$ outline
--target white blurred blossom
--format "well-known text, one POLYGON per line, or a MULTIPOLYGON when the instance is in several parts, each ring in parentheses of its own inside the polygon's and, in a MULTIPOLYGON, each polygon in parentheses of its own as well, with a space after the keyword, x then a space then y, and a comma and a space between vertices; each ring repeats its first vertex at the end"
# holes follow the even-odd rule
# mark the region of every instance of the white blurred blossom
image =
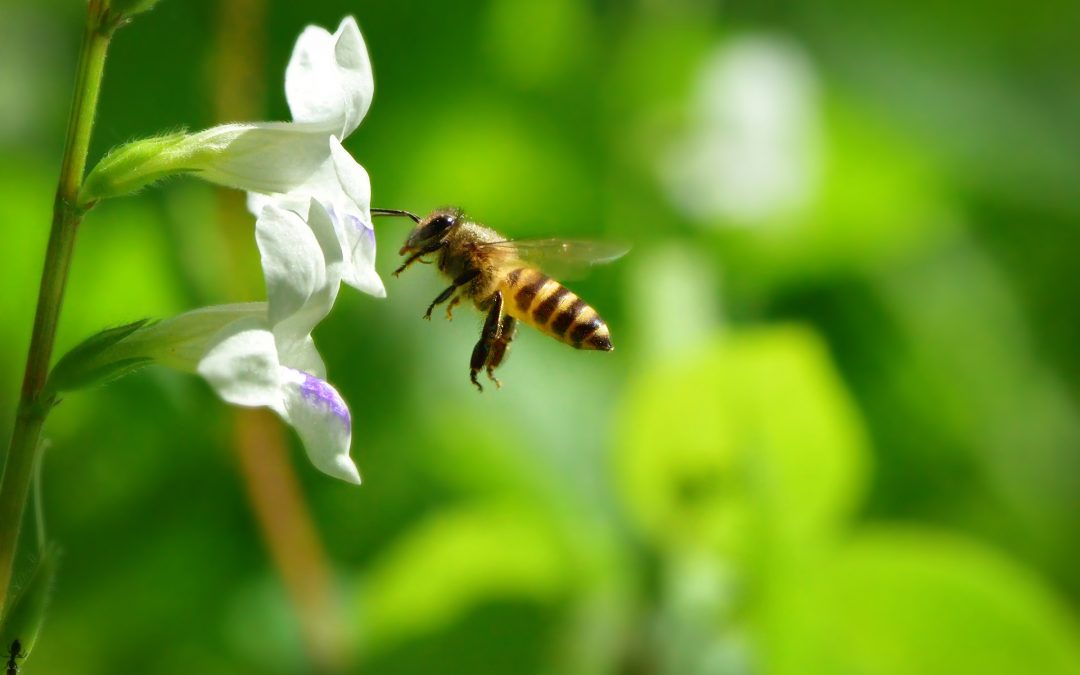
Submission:
POLYGON ((672 201, 692 218, 735 225, 754 225, 806 208, 815 197, 821 171, 821 131, 818 84, 810 62, 796 46, 775 37, 744 36, 727 41, 707 57, 697 81, 689 129, 660 160, 660 178, 672 201))

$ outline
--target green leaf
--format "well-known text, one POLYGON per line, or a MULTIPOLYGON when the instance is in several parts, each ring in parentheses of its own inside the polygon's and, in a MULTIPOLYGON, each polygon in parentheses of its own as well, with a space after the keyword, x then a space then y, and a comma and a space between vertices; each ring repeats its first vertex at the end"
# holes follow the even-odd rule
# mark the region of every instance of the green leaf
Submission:
POLYGON ((773 629, 781 631, 781 642, 771 642, 772 673, 787 675, 806 673, 896 675, 1012 675, 1023 672, 1044 675, 1075 675, 1080 672, 1080 628, 1063 603, 1033 574, 984 547, 953 536, 912 529, 883 529, 859 536, 840 548, 829 564, 813 575, 805 575, 777 596, 773 629))
POLYGON ((50 374, 46 389, 55 392, 69 391, 102 384, 114 380, 127 374, 151 362, 149 358, 118 355, 112 358, 107 355, 110 349, 141 328, 148 325, 149 320, 144 319, 124 325, 104 330, 88 338, 72 349, 59 360, 50 374))
POLYGON ((664 548, 708 548, 729 554, 768 555, 778 546, 790 553, 810 542, 822 540, 850 513, 862 490, 865 441, 860 419, 823 346, 809 330, 789 327, 736 334, 681 362, 661 364, 632 383, 621 416, 616 468, 629 509, 645 535, 664 548))
POLYGON ((567 562, 570 557, 561 545, 546 518, 525 508, 509 504, 486 504, 445 512, 418 525, 375 561, 362 583, 358 599, 363 617, 362 634, 372 649, 384 649, 400 642, 446 627, 467 610, 489 600, 509 597, 539 602, 557 596, 568 582, 567 562))

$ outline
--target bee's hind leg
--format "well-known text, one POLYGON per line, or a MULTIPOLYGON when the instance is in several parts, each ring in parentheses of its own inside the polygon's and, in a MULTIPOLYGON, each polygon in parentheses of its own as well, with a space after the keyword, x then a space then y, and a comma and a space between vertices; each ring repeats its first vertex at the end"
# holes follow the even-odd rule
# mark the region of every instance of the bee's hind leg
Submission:
POLYGON ((503 299, 501 292, 497 291, 493 296, 479 341, 476 344, 472 353, 470 364, 470 380, 482 392, 483 388, 477 379, 477 375, 488 361, 491 354, 493 345, 498 341, 501 333, 502 321, 503 299))
POLYGON ((501 383, 494 375, 494 370, 499 367, 504 360, 509 349, 510 344, 514 338, 516 333, 516 319, 508 315, 503 315, 499 336, 495 341, 492 347, 487 361, 486 370, 489 379, 493 381, 498 389, 501 387, 501 383))
MULTIPOLYGON (((451 285, 441 293, 428 307, 423 318, 430 320, 432 311, 436 306, 449 299, 455 292, 458 288, 474 280, 480 274, 479 270, 470 270, 456 277, 451 285)), ((456 297, 451 306, 457 302, 456 297)))

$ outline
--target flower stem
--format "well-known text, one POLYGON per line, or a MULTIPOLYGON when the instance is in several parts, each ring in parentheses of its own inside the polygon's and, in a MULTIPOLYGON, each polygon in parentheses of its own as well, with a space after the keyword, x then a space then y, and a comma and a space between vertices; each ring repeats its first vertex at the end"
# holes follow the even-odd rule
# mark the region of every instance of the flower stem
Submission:
POLYGON ((90 0, 86 27, 79 57, 76 79, 51 227, 39 292, 38 301, 17 414, 0 486, 0 610, 8 597, 16 547, 40 444, 40 434, 46 417, 56 398, 44 390, 50 362, 77 229, 83 213, 76 205, 78 192, 83 178, 108 46, 116 24, 110 17, 105 0, 90 0))

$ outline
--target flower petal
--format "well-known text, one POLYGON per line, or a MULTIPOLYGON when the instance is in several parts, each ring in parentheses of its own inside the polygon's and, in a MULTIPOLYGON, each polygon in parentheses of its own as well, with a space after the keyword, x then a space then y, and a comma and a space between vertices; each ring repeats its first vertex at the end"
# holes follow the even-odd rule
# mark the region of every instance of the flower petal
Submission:
POLYGON ((278 343, 278 357, 281 365, 310 374, 325 380, 327 373, 325 364, 317 350, 310 335, 298 342, 278 343))
POLYGON ((267 303, 259 302, 202 307, 155 323, 148 324, 123 340, 116 348, 119 354, 128 357, 150 357, 160 364, 184 372, 195 372, 199 363, 213 346, 219 342, 224 330, 240 321, 263 321, 267 312, 267 303))
POLYGON ((386 297, 385 288, 375 269, 376 243, 370 212, 370 179, 365 169, 355 161, 334 136, 330 138, 330 151, 338 181, 346 198, 335 203, 335 211, 339 219, 337 225, 345 255, 346 264, 343 271, 343 280, 348 284, 362 291, 378 297, 386 297))
POLYGON ((344 263, 344 254, 335 227, 329 214, 323 203, 313 197, 309 202, 307 223, 318 242, 326 264, 328 282, 333 281, 335 286, 340 279, 341 269, 344 263))
POLYGON ((307 305, 313 296, 326 285, 326 265, 322 250, 313 232, 299 215, 270 204, 263 209, 256 222, 256 238, 261 257, 269 305, 268 318, 273 325, 293 316, 307 305))
POLYGON ((363 38, 354 19, 346 16, 334 36, 319 26, 308 26, 298 39, 286 70, 286 97, 294 119, 299 122, 335 122, 335 133, 345 137, 357 127, 370 106, 374 88, 370 61, 363 38))
POLYGON ((351 442, 351 418, 348 408, 338 392, 327 382, 308 373, 289 368, 281 368, 286 412, 283 416, 296 430, 304 445, 310 460, 320 470, 332 476, 357 484, 361 482, 359 472, 349 456, 349 449, 351 442))
POLYGON ((317 201, 311 200, 307 209, 308 218, 306 223, 298 214, 271 204, 265 207, 256 224, 256 233, 262 259, 269 303, 269 318, 280 352, 292 353, 294 344, 304 342, 314 328, 329 312, 336 298, 341 280, 342 254, 340 244, 329 217, 317 201))
POLYGON ((331 136, 327 142, 327 162, 302 185, 285 194, 264 195, 251 193, 248 198, 248 208, 258 214, 268 203, 298 213, 303 219, 309 219, 310 205, 313 199, 323 206, 330 218, 344 257, 341 273, 341 280, 357 289, 378 297, 386 297, 385 288, 375 269, 376 243, 370 215, 370 181, 367 173, 342 146, 336 137, 331 136))
POLYGON ((230 403, 246 407, 269 407, 284 416, 285 402, 282 392, 281 372, 274 337, 264 319, 252 318, 234 322, 222 330, 212 346, 197 366, 197 372, 206 379, 222 399, 230 403))
POLYGON ((156 162, 169 166, 172 172, 189 171, 206 181, 241 190, 265 193, 287 193, 312 181, 315 174, 325 169, 328 158, 327 139, 336 127, 328 123, 299 123, 269 122, 265 123, 220 125, 191 135, 169 152, 163 154, 156 162))

